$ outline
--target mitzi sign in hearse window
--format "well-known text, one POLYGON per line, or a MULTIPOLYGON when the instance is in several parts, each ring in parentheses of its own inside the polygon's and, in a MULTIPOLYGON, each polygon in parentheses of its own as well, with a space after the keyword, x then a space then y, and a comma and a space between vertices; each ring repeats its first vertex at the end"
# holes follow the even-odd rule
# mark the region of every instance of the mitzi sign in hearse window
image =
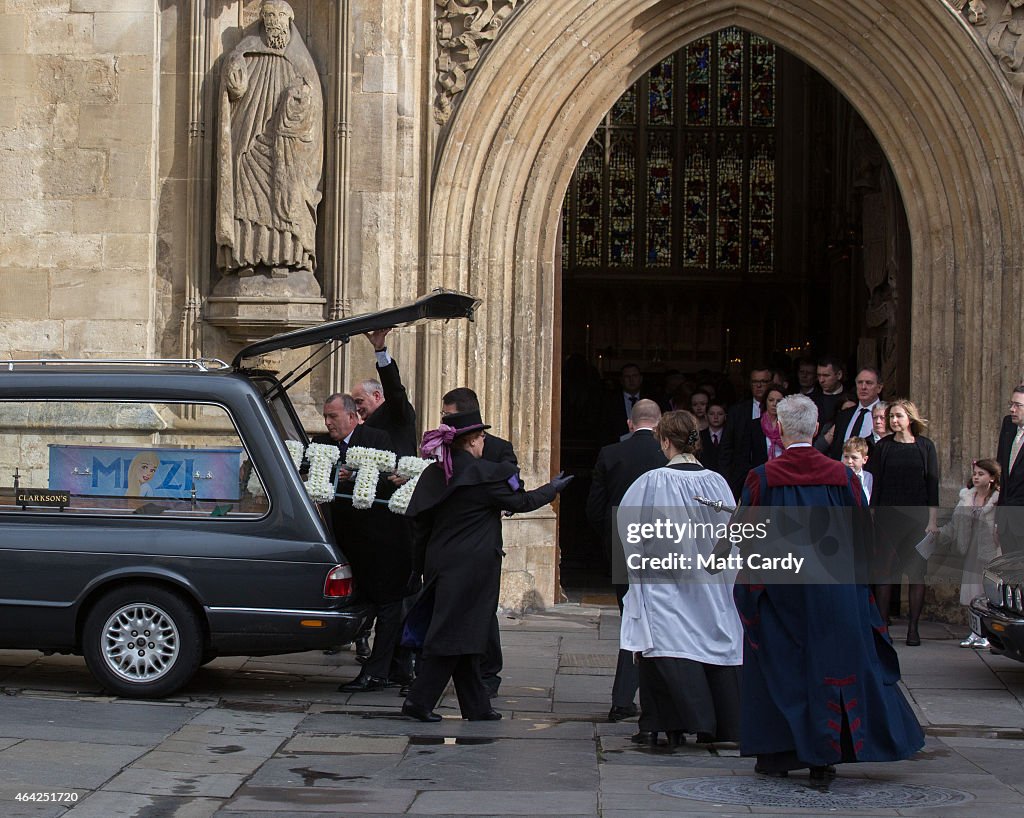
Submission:
MULTIPOLYGON (((225 408, 213 405, 86 401, 0 401, 0 510, 26 507, 16 502, 15 488, 24 500, 27 489, 71 494, 63 512, 226 517, 261 517, 268 511, 267 495, 225 408)), ((61 509, 40 503, 31 510, 62 513, 61 509)))

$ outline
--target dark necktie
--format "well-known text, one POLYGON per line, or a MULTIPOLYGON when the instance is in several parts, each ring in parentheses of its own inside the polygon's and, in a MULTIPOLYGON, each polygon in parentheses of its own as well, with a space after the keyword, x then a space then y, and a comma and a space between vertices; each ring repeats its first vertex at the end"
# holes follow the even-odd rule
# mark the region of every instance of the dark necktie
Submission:
POLYGON ((719 444, 719 438, 718 433, 712 433, 711 438, 712 436, 712 442, 713 446, 718 446, 719 444))
POLYGON ((862 407, 856 417, 854 424, 852 428, 850 437, 861 436, 861 428, 865 415, 869 413, 869 409, 862 407))
POLYGON ((630 408, 634 407, 638 400, 639 399, 638 395, 632 394, 627 396, 630 403, 630 408))

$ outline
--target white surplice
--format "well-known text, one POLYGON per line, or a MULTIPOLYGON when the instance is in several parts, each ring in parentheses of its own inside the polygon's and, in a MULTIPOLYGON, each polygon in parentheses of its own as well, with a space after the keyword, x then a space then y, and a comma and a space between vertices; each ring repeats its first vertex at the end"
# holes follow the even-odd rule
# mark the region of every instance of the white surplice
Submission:
MULTIPOLYGON (((657 572, 657 580, 632 583, 623 601, 620 647, 650 657, 677 657, 715 665, 742 665, 742 627, 732 596, 736 570, 728 570, 713 575, 697 567, 697 555, 710 556, 718 539, 714 536, 683 538, 669 547, 673 553, 690 558, 689 567, 657 572)), ((631 545, 627 540, 627 526, 631 523, 652 523, 667 517, 678 524, 695 523, 727 524, 731 516, 726 512, 718 512, 693 500, 694 496, 702 496, 732 506, 735 502, 727 482, 720 474, 710 470, 685 470, 663 467, 643 474, 627 491, 619 507, 618 528, 626 555, 665 555, 666 544, 649 539, 631 545)))

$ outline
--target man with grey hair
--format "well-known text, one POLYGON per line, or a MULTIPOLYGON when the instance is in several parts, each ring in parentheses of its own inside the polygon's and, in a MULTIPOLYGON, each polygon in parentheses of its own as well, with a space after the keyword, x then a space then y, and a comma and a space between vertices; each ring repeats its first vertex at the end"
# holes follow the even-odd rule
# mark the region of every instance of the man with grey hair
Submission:
POLYGON ((385 343, 389 328, 365 333, 374 348, 379 380, 368 379, 353 385, 352 393, 358 412, 364 423, 372 428, 382 429, 390 435, 394 450, 399 457, 416 455, 418 449, 416 431, 416 414, 401 379, 397 363, 392 358, 385 343))
MULTIPOLYGON (((889 761, 907 758, 923 746, 923 733, 897 685, 900 664, 868 587, 850 576, 847 584, 800 584, 795 575, 770 582, 746 566, 738 576, 733 595, 744 626, 740 754, 757 757, 755 772, 781 778, 791 770, 809 768, 812 780, 823 781, 835 776, 834 763, 863 761, 889 761)), ((817 406, 805 395, 790 395, 776 406, 784 454, 750 471, 744 483, 740 509, 755 507, 849 508, 849 514, 831 514, 826 536, 806 527, 800 532, 787 532, 785 542, 811 560, 857 549, 855 517, 866 503, 859 482, 850 469, 815 449, 811 444, 817 425, 817 406)), ((760 518, 767 524, 781 512, 773 511, 760 518)), ((798 521, 792 512, 780 515, 798 521)), ((759 551, 768 545, 758 542, 759 551)))

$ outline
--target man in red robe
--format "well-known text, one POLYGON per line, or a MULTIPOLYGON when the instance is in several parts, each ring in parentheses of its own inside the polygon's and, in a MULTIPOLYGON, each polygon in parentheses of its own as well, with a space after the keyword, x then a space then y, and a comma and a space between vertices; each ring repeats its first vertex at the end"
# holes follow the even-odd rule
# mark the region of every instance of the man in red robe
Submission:
MULTIPOLYGON (((834 764, 861 761, 892 761, 908 758, 924 745, 923 733, 897 684, 900 677, 898 658, 866 584, 859 583, 855 575, 857 543, 856 517, 864 505, 863 492, 851 470, 814 449, 811 443, 817 424, 817 408, 807 396, 792 395, 779 402, 777 411, 785 453, 750 471, 743 486, 740 517, 744 507, 779 507, 848 508, 850 512, 808 513, 806 522, 828 516, 828 528, 818 532, 810 525, 794 539, 806 542, 806 557, 817 562, 816 569, 828 573, 827 561, 834 558, 847 574, 831 584, 804 584, 774 574, 775 582, 743 569, 733 592, 744 627, 744 659, 742 677, 741 754, 757 756, 756 771, 771 776, 786 776, 789 770, 809 768, 812 779, 825 780, 835 775, 834 764)), ((767 519, 800 518, 781 510, 767 513, 767 519)))

